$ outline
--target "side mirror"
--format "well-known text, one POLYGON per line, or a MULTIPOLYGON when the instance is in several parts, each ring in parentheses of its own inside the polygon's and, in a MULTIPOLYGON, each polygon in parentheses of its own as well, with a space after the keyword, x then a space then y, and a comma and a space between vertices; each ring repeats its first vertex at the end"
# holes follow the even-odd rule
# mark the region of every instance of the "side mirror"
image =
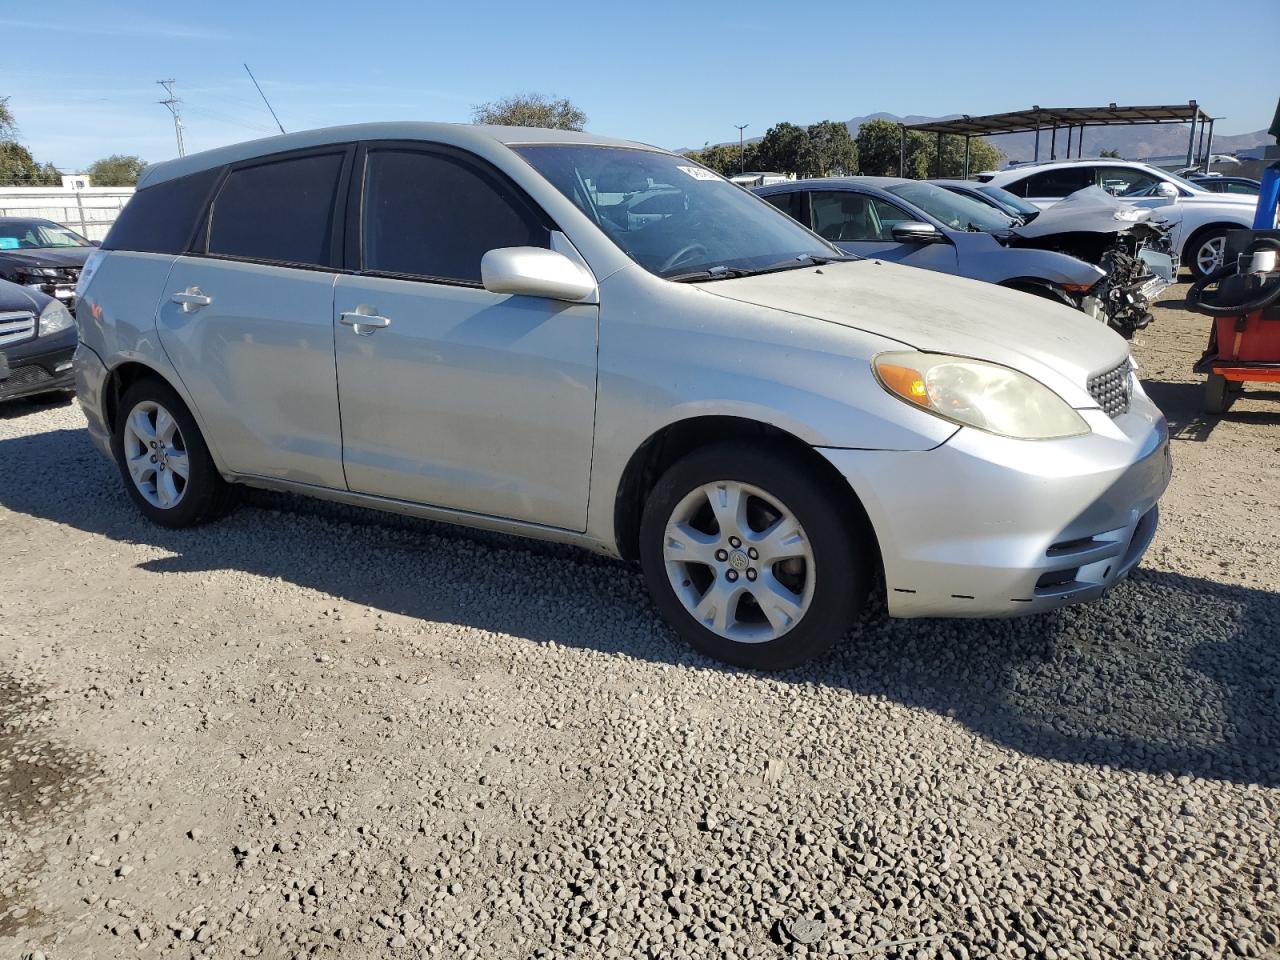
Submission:
POLYGON ((100 247, 102 242, 101 240, 89 240, 90 245, 94 247, 100 247))
POLYGON ((917 221, 904 221, 894 225, 891 232, 894 240, 903 243, 926 243, 937 242, 945 239, 944 235, 933 225, 925 222, 917 221))
POLYGON ((596 280, 585 268, 561 253, 539 247, 510 247, 490 250, 481 259, 481 275, 484 288, 492 293, 520 295, 567 301, 581 301, 590 298, 596 291, 596 280))
POLYGON ((1175 199, 1179 196, 1179 192, 1176 186, 1166 181, 1160 181, 1155 185, 1154 195, 1161 198, 1168 199, 1175 199))

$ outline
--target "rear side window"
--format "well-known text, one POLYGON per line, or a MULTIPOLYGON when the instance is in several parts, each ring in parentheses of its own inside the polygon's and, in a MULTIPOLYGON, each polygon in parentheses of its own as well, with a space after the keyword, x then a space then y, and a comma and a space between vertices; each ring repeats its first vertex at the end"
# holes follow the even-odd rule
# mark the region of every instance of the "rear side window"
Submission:
POLYGON ((1094 167, 1072 167, 1039 172, 1004 188, 1020 197, 1035 197, 1062 198, 1081 189, 1094 184, 1094 167))
POLYGON ((515 246, 549 247, 549 230, 512 185, 480 164, 450 155, 398 149, 373 149, 367 155, 364 196, 363 268, 370 272, 479 283, 481 257, 491 249, 515 246))
POLYGON ((334 223, 337 189, 344 159, 342 152, 283 159, 231 171, 212 206, 208 252, 213 255, 290 264, 326 266, 333 265, 334 223))
POLYGON ((766 201, 799 222, 804 223, 805 219, 803 208, 804 192, 795 192, 773 193, 763 197, 766 201))
POLYGON ((215 169, 169 180, 137 191, 124 207, 102 244, 104 249, 158 253, 181 254, 187 251, 199 218, 220 171, 215 169))

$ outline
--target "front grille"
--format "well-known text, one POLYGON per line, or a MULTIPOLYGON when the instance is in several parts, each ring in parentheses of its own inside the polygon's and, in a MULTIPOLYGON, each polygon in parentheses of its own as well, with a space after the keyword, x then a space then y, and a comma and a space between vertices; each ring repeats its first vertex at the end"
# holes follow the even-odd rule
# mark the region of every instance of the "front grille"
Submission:
POLYGON ((17 343, 34 337, 36 330, 36 318, 31 312, 0 312, 0 346, 5 346, 17 343))
POLYGON ((54 379, 52 375, 42 366, 36 364, 32 364, 12 369, 9 377, 1 382, 4 388, 8 388, 31 385, 54 379))
POLYGON ((1108 415, 1113 418, 1129 411, 1132 395, 1132 384, 1129 360, 1126 358, 1122 363, 1109 370, 1090 378, 1087 383, 1088 390, 1091 396, 1108 415))

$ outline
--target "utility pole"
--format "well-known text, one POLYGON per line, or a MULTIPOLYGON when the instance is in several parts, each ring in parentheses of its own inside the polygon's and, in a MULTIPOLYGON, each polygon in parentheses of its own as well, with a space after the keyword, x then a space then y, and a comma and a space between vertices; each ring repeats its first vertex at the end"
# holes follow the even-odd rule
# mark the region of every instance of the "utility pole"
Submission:
POLYGON ((741 125, 733 125, 739 130, 740 138, 740 174, 745 173, 744 131, 750 124, 743 124, 741 125))
POLYGON ((173 79, 155 81, 164 88, 168 95, 166 99, 158 102, 168 108, 173 116, 178 153, 179 157, 185 156, 185 150, 182 120, 180 116, 179 105, 181 101, 174 93, 173 86, 177 81, 173 79))

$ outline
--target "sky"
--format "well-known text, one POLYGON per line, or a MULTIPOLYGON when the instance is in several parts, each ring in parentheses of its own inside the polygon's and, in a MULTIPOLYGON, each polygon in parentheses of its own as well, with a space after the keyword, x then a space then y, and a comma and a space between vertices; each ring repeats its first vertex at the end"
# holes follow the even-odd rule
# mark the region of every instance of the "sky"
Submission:
POLYGON ((153 163, 177 155, 173 124, 157 80, 175 78, 190 152, 275 133, 275 126, 241 64, 248 62, 288 131, 342 123, 405 119, 468 122, 474 105, 529 90, 568 97, 587 113, 589 130, 677 149, 736 139, 742 122, 749 138, 784 120, 804 124, 883 111, 899 115, 982 114, 1038 106, 1199 102, 1221 120, 1214 133, 1241 134, 1269 126, 1280 90, 1280 0, 1232 0, 1117 4, 1115 0, 978 5, 957 2, 819 3, 806 12, 778 2, 516 3, 346 2, 276 0, 174 3, 63 0, 57 5, 0 5, 0 37, 11 54, 0 87, 35 158, 71 173, 110 153, 136 154, 153 163))

